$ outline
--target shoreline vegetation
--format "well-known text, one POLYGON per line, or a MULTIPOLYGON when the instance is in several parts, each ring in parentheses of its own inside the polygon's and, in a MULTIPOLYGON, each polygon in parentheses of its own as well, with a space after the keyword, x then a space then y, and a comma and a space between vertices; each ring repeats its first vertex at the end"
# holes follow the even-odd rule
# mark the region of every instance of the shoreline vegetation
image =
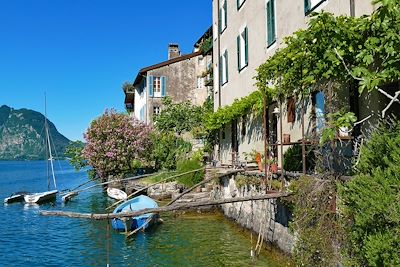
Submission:
MULTIPOLYGON (((91 168, 88 172, 90 179, 105 182, 117 182, 130 175, 162 171, 167 172, 153 180, 153 184, 160 183, 175 175, 174 180, 184 187, 180 197, 208 179, 203 170, 206 158, 210 161, 219 133, 236 120, 245 118, 249 114, 259 117, 267 108, 267 103, 283 103, 286 99, 293 98, 302 101, 322 91, 325 110, 323 117, 323 126, 320 132, 307 141, 312 149, 306 151, 306 136, 302 134, 301 146, 288 148, 288 153, 281 155, 283 168, 304 168, 296 178, 286 176, 283 170, 279 181, 276 174, 272 174, 272 165, 277 168, 277 163, 266 155, 270 147, 264 144, 264 160, 260 152, 252 153, 252 160, 258 163, 259 173, 264 169, 265 175, 255 175, 249 179, 232 173, 225 174, 237 178, 240 190, 265 187, 265 192, 259 196, 238 197, 237 191, 228 198, 177 204, 172 200, 164 207, 121 214, 103 213, 99 214, 56 211, 41 211, 41 215, 104 220, 120 217, 131 217, 150 212, 168 212, 199 206, 219 205, 236 202, 257 201, 272 198, 280 198, 283 206, 290 210, 290 223, 284 227, 290 230, 296 241, 291 255, 297 266, 400 266, 400 208, 398 204, 400 192, 400 123, 398 118, 387 116, 387 111, 394 105, 399 105, 400 90, 379 113, 378 125, 368 127, 369 132, 360 134, 363 140, 345 167, 339 147, 342 143, 340 132, 353 132, 366 118, 357 118, 355 113, 337 104, 342 89, 350 86, 360 95, 387 94, 381 87, 390 84, 398 84, 400 79, 399 56, 400 9, 397 0, 373 0, 381 6, 370 15, 362 17, 336 16, 326 12, 311 15, 307 30, 303 29, 284 39, 285 47, 281 48, 257 69, 256 79, 258 90, 215 111, 213 93, 202 106, 195 106, 189 103, 175 103, 167 96, 163 101, 163 109, 154 118, 154 125, 149 125, 127 114, 118 113, 114 110, 106 110, 104 114, 92 121, 85 135, 85 144, 72 143, 67 149, 67 155, 75 169, 91 168), (205 145, 196 151, 191 141, 199 138, 205 145), (339 177, 345 173, 351 175, 351 179, 343 182, 339 177), (307 159, 311 170, 305 169, 307 159), (342 164, 343 170, 336 166, 342 164)), ((123 84, 124 90, 133 84, 123 84)), ((233 156, 230 168, 235 168, 233 156)), ((283 141, 281 137, 281 147, 283 151, 283 141)))

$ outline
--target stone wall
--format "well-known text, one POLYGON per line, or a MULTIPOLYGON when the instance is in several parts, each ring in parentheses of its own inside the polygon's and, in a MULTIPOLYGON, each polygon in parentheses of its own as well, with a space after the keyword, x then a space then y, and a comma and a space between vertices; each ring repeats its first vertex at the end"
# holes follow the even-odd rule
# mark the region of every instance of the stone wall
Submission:
MULTIPOLYGON (((259 234, 261 230, 264 240, 265 240, 276 245, 279 248, 286 253, 291 253, 294 245, 294 238, 293 234, 289 232, 288 225, 291 215, 290 211, 278 200, 274 199, 268 200, 252 201, 232 203, 221 205, 222 212, 229 218, 232 219, 240 225, 259 234)), ((214 198, 222 198, 245 197, 262 194, 266 190, 253 185, 245 185, 239 188, 237 187, 234 176, 221 178, 220 185, 213 190, 212 194, 214 198)))

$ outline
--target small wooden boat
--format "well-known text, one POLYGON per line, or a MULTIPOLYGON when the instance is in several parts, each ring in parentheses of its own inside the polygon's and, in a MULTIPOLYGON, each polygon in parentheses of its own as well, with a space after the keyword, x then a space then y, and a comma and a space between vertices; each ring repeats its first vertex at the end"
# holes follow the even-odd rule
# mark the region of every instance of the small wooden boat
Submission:
MULTIPOLYGON (((112 219, 112 225, 113 229, 120 231, 124 231, 128 232, 129 231, 143 229, 143 230, 147 228, 151 225, 158 220, 158 214, 149 213, 126 219, 118 219, 116 218, 112 219)), ((158 204, 154 200, 149 197, 141 195, 118 205, 113 212, 114 214, 126 212, 131 212, 140 210, 148 208, 157 208, 158 204)))
POLYGON ((34 204, 43 203, 49 201, 55 200, 58 192, 58 190, 53 190, 49 191, 37 193, 34 193, 25 195, 24 198, 25 202, 29 204, 34 204))
POLYGON ((127 194, 123 191, 119 189, 115 188, 108 187, 107 190, 107 195, 111 198, 118 200, 123 200, 127 198, 127 194))
POLYGON ((79 194, 77 193, 79 192, 73 191, 71 192, 69 192, 63 196, 62 197, 62 202, 65 203, 72 199, 72 197, 73 197, 79 194))
POLYGON ((14 193, 8 197, 4 199, 4 203, 7 204, 13 203, 16 202, 20 202, 24 201, 24 197, 26 194, 30 194, 27 192, 18 192, 14 193))

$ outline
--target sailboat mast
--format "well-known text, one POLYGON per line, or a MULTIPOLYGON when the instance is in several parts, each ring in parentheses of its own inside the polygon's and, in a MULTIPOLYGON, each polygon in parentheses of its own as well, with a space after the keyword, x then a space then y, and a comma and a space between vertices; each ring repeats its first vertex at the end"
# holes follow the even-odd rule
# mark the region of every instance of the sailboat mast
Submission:
POLYGON ((45 94, 45 127, 47 143, 48 147, 49 155, 49 159, 51 167, 52 175, 54 186, 55 190, 57 188, 56 183, 55 175, 54 172, 53 159, 51 149, 50 139, 49 134, 49 129, 47 119, 47 105, 46 92, 45 94))

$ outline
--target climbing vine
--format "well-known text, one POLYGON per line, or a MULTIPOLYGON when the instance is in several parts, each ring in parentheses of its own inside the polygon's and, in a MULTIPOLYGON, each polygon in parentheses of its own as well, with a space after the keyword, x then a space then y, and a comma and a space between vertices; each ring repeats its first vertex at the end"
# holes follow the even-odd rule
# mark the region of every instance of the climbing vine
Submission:
POLYGON ((235 119, 239 118, 244 115, 252 111, 259 113, 262 109, 262 93, 259 91, 255 91, 247 96, 235 101, 231 104, 218 109, 215 113, 208 113, 204 118, 204 124, 206 128, 209 132, 213 132, 223 127, 235 119))

